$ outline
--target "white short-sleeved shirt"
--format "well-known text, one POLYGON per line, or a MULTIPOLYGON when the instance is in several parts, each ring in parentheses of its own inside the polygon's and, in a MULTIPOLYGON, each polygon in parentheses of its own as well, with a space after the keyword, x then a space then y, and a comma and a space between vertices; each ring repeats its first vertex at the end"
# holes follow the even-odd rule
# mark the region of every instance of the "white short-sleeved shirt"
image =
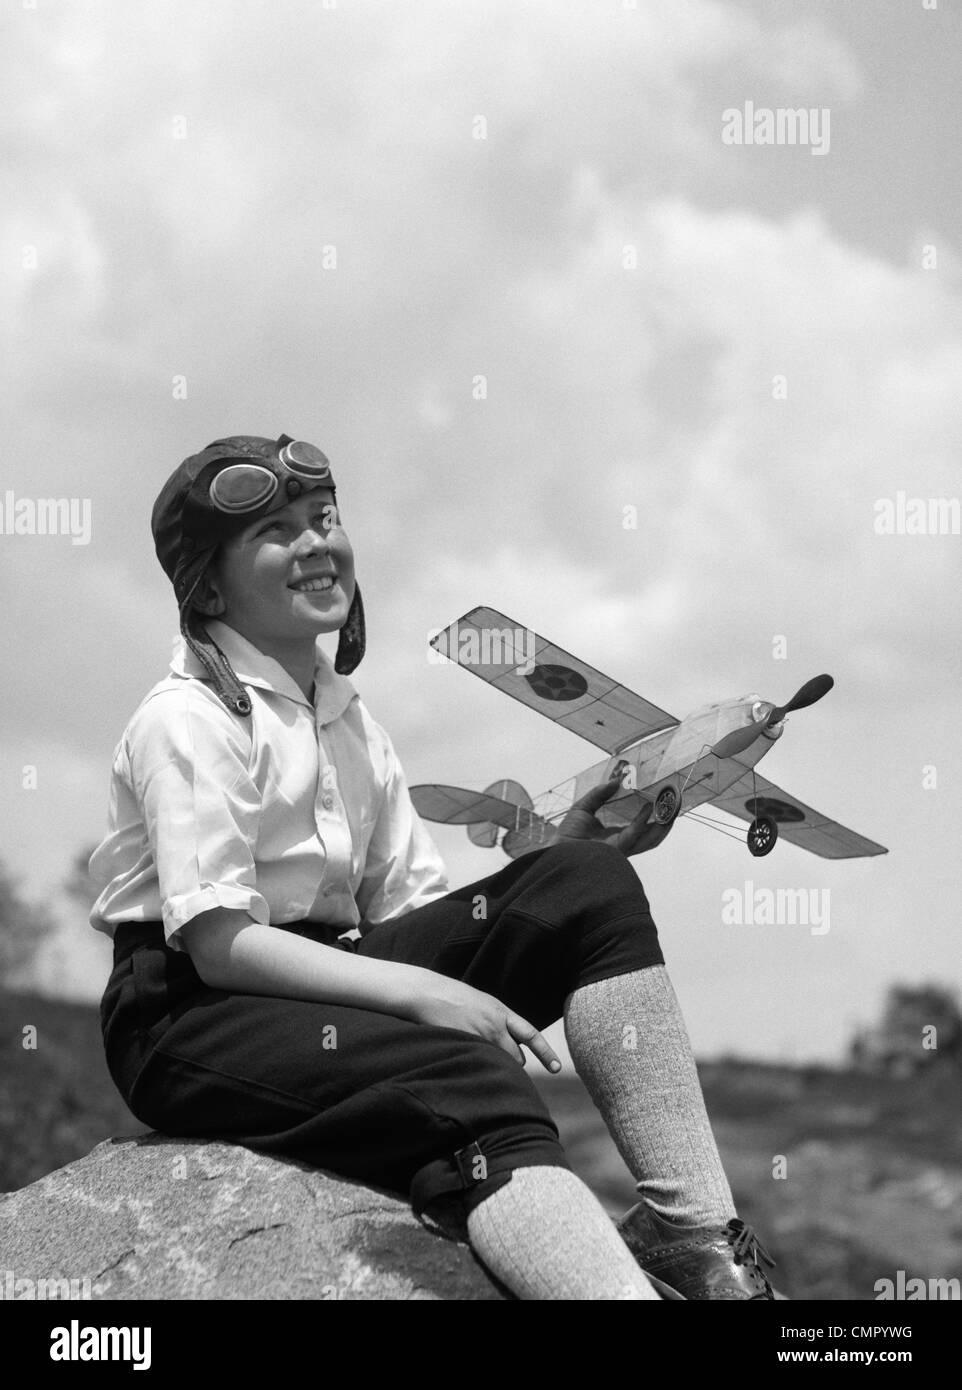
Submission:
POLYGON ((371 717, 350 681, 338 674, 318 644, 314 706, 283 667, 223 622, 208 621, 208 630, 251 695, 253 710, 246 719, 231 713, 217 697, 202 667, 181 637, 176 644, 169 676, 153 687, 135 711, 114 753, 107 834, 90 859, 90 874, 103 888, 90 914, 91 926, 110 935, 121 921, 163 920, 168 945, 183 950, 179 929, 194 916, 218 906, 246 911, 257 923, 277 925, 307 920, 363 929, 433 901, 449 891, 443 860, 411 803, 404 775, 388 735, 371 717))

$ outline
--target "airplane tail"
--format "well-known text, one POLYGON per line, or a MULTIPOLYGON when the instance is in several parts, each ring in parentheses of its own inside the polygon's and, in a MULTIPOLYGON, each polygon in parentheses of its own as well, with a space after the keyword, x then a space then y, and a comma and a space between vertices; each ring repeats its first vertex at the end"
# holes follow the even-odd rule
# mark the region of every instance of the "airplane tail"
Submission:
MULTIPOLYGON (((529 810, 533 807, 532 798, 521 784, 511 779, 502 779, 484 788, 484 795, 493 795, 501 800, 529 810)), ((503 826, 491 821, 471 824, 467 825, 467 832, 471 841, 478 846, 487 848, 495 847, 503 826)))
POLYGON ((465 825, 473 843, 483 847, 495 847, 500 833, 505 832, 499 845, 512 859, 532 849, 545 847, 557 838, 556 828, 534 810, 532 799, 520 784, 509 779, 502 779, 480 792, 456 786, 433 783, 410 787, 411 800, 417 813, 425 819, 439 823, 465 825))

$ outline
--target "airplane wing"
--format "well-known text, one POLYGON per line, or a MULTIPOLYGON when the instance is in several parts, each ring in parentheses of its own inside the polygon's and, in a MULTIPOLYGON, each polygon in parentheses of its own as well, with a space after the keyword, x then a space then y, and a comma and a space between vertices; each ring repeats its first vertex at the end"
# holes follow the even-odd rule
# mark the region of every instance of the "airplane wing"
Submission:
POLYGON ((799 846, 821 857, 832 859, 871 856, 887 853, 887 849, 817 812, 762 777, 749 771, 717 797, 712 799, 712 804, 749 823, 758 815, 769 815, 778 825, 779 837, 799 846))
POLYGON ((531 845, 550 842, 555 836, 554 828, 540 816, 529 808, 488 794, 454 786, 439 784, 420 784, 410 788, 410 796, 416 810, 424 819, 439 823, 466 825, 489 822, 528 838, 531 845))
POLYGON ((498 611, 478 606, 431 639, 432 647, 496 687, 611 754, 644 736, 679 725, 678 719, 498 611))

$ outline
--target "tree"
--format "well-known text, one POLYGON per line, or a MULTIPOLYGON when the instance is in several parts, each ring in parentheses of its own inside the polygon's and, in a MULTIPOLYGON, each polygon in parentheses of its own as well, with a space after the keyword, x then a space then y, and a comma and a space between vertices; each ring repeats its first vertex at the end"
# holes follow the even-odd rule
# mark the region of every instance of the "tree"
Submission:
POLYGON ((5 984, 31 961, 43 941, 55 925, 52 919, 38 906, 29 902, 23 897, 17 881, 0 860, 0 982, 5 984))
POLYGON ((934 984, 915 986, 894 986, 890 988, 880 1028, 892 1047, 914 1052, 938 1052, 944 1056, 952 1056, 957 1052, 962 1041, 962 1018, 956 998, 950 990, 934 984))
POLYGON ((855 1066, 902 1075, 910 1075, 934 1059, 957 1064, 962 1057, 962 1017, 956 997, 950 989, 931 983, 913 986, 893 985, 889 988, 881 1019, 877 1024, 860 1031, 852 1041, 850 1056, 855 1066))
POLYGON ((89 845, 78 851, 72 861, 69 873, 63 884, 64 889, 70 898, 88 914, 100 891, 100 886, 95 884, 89 873, 88 862, 97 846, 89 845))

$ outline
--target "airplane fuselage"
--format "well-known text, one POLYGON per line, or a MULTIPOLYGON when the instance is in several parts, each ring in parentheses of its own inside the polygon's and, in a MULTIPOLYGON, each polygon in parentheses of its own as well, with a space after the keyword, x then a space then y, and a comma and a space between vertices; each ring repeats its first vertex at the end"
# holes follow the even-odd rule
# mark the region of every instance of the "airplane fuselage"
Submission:
POLYGON ((663 811, 671 807, 670 815, 680 814, 719 796, 767 753, 783 731, 783 722, 765 729, 753 743, 735 757, 720 758, 708 750, 727 734, 763 720, 775 706, 752 694, 707 705, 693 712, 677 725, 633 743, 534 799, 536 806, 546 818, 556 822, 571 803, 597 783, 608 780, 620 767, 624 791, 611 798, 598 814, 604 824, 628 823, 646 801, 653 801, 663 811), (673 805, 668 788, 673 789, 677 804, 673 805))

